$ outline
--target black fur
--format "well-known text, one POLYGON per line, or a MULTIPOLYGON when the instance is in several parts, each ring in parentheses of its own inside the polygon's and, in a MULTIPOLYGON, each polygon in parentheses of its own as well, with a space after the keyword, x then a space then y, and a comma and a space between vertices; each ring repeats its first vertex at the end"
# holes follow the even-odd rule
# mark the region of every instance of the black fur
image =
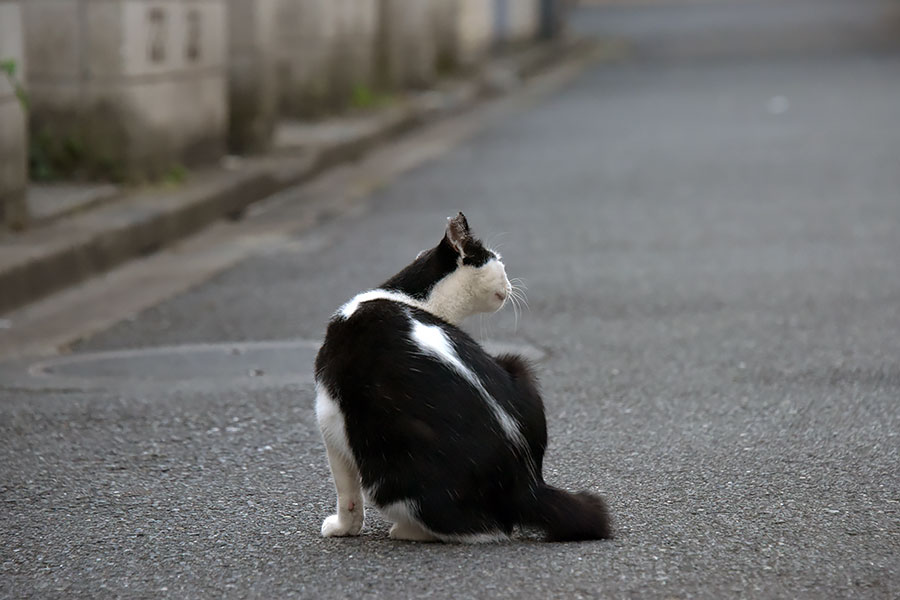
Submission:
POLYGON ((460 259, 465 266, 481 267, 497 255, 485 248, 481 241, 471 235, 467 221, 461 212, 456 218, 450 220, 447 233, 437 246, 420 254, 415 261, 382 285, 382 289, 402 292, 418 300, 424 300, 439 281, 457 269, 460 259))
MULTIPOLYGON (((374 503, 379 507, 410 498, 418 503, 418 518, 430 531, 447 537, 498 531, 509 534, 516 525, 536 526, 546 531, 548 539, 559 541, 608 538, 611 534, 606 508, 601 498, 585 493, 574 495, 545 485, 541 473, 547 438, 544 410, 533 372, 525 360, 515 355, 489 356, 467 333, 424 310, 395 301, 381 299, 361 303, 349 319, 338 316, 330 323, 315 365, 317 382, 328 390, 343 414, 345 430, 365 488, 372 490, 374 503), (519 448, 505 434, 486 403, 470 383, 439 359, 422 351, 411 338, 412 320, 441 328, 462 362, 478 377, 487 391, 516 422, 526 441, 526 448, 519 448)), ((449 233, 442 241, 382 286, 423 300, 438 280, 454 270, 460 245, 449 233)))
POLYGON ((456 270, 459 256, 445 236, 437 246, 424 252, 409 266, 383 284, 382 289, 402 292, 418 300, 424 300, 436 284, 446 276, 456 270))

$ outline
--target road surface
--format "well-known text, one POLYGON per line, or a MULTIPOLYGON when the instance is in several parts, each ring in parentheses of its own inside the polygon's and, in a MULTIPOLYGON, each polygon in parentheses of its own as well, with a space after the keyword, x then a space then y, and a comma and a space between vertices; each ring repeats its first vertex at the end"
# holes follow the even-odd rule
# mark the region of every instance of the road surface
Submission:
MULTIPOLYGON (((897 598, 900 591, 900 55, 884 34, 898 13, 892 2, 725 2, 585 7, 574 16, 576 28, 611 41, 616 59, 593 64, 571 86, 534 106, 492 119, 474 138, 446 145, 434 160, 393 178, 362 182, 362 193, 316 225, 260 242, 244 261, 77 344, 72 354, 7 364, 0 383, 0 597, 518 598, 897 598), (373 510, 359 539, 321 539, 318 528, 333 507, 333 489, 313 413, 311 358, 331 312, 358 291, 375 286, 440 237, 446 216, 464 211, 476 232, 501 249, 510 275, 526 280, 530 308, 516 319, 511 310, 468 324, 476 338, 523 349, 538 359, 550 428, 545 478, 556 485, 602 493, 610 502, 617 538, 603 543, 545 544, 526 534, 506 543, 474 546, 399 543, 387 540, 387 525, 373 510)), ((296 189, 234 229, 283 220, 308 191, 296 189)), ((411 137, 406 148, 427 153, 433 140, 411 137)))

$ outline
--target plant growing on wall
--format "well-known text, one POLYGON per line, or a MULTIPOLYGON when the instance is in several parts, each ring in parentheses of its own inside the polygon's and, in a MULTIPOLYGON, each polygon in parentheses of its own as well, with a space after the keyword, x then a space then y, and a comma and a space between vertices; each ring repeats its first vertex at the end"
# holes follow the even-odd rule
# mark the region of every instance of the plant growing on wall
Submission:
POLYGON ((11 59, 4 59, 0 61, 0 69, 5 75, 10 84, 13 88, 16 95, 23 109, 27 111, 29 106, 28 97, 26 92, 17 77, 17 64, 15 60, 11 59))

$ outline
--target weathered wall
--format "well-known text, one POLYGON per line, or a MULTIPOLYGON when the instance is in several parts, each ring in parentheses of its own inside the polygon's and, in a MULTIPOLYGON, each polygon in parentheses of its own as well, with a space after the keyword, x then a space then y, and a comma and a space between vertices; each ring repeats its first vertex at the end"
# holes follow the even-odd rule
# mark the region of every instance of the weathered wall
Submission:
POLYGON ((276 68, 278 0, 229 0, 229 42, 229 149, 236 153, 264 151, 269 145, 277 116, 278 98, 278 84, 276 68))
POLYGON ((540 20, 540 7, 539 0, 509 0, 509 29, 508 36, 511 41, 520 43, 533 40, 537 36, 540 20))
POLYGON ((354 89, 372 87, 374 80, 374 61, 376 37, 378 29, 378 0, 278 0, 277 21, 278 59, 278 75, 280 86, 280 108, 284 114, 294 116, 313 116, 342 108, 352 101, 354 89))
POLYGON ((224 0, 156 0, 149 2, 138 0, 27 0, 23 15, 29 72, 28 83, 32 99, 31 140, 45 155, 46 163, 59 170, 75 169, 82 175, 121 178, 157 177, 176 165, 206 162, 218 158, 224 151, 227 123, 226 57, 227 53, 227 8, 224 0))
POLYGON ((380 0, 378 50, 378 71, 380 84, 387 88, 426 87, 435 80, 437 72, 437 45, 433 17, 435 0, 380 0))
POLYGON ((333 4, 328 0, 279 0, 277 10, 277 72, 280 85, 280 111, 285 114, 301 116, 321 112, 325 109, 330 88, 328 68, 330 60, 330 40, 334 34, 333 4))
MULTIPOLYGON (((25 199, 27 180, 27 155, 26 112, 15 92, 15 87, 8 80, 4 73, 0 73, 0 227, 22 228, 27 222, 25 199)), ((24 75, 25 64, 24 57, 24 43, 22 33, 21 2, 0 1, 0 62, 13 61, 16 71, 16 76, 20 81, 24 75)))
POLYGON ((495 44, 500 46, 519 44, 533 39, 537 36, 540 20, 540 7, 539 0, 492 0, 495 44))
POLYGON ((336 21, 330 65, 332 86, 330 98, 333 106, 340 108, 350 102, 357 90, 373 88, 375 81, 375 47, 378 30, 378 0, 331 0, 334 4, 336 21))
POLYGON ((492 1, 482 0, 456 0, 457 10, 454 26, 454 35, 456 39, 459 64, 463 66, 473 66, 483 59, 491 47, 494 30, 494 12, 492 1))

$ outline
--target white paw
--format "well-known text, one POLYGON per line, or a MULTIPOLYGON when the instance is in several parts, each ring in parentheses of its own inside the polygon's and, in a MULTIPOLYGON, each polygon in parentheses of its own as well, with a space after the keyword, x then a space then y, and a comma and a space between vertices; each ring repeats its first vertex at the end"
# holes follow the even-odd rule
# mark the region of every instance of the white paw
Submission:
POLYGON ((334 514, 325 519, 322 524, 321 533, 323 537, 334 537, 355 536, 359 534, 362 527, 362 519, 350 519, 342 522, 338 514, 334 514))

